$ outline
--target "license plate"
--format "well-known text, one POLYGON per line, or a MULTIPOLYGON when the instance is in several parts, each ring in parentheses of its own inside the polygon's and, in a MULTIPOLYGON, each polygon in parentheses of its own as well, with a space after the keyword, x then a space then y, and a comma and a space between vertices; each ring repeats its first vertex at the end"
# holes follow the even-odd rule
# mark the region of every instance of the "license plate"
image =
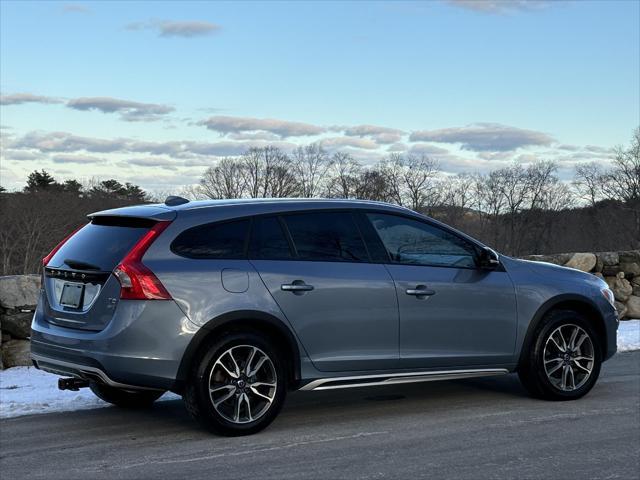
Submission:
POLYGON ((65 283, 63 287, 60 302, 61 305, 74 308, 78 308, 81 304, 83 295, 84 288, 84 284, 69 283, 65 283))

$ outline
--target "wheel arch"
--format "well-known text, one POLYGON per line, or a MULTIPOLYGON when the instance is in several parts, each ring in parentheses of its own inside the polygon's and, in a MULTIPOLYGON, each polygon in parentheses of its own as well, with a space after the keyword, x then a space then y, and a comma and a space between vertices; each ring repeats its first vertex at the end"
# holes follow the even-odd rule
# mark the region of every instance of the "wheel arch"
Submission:
POLYGON ((193 362, 197 357, 208 340, 216 335, 228 330, 245 328, 264 333, 285 352, 285 365, 287 369, 288 383, 289 388, 294 389, 299 384, 301 376, 301 367, 300 350, 296 339, 290 328, 281 320, 274 316, 264 312, 251 310, 241 310, 226 313, 212 319, 202 326, 193 337, 183 355, 174 384, 170 391, 181 393, 185 386, 193 362))
POLYGON ((603 316, 594 302, 589 298, 585 296, 577 294, 562 294, 548 300, 538 308, 531 322, 529 323, 519 356, 518 365, 523 361, 534 339, 535 332, 540 323, 549 312, 556 310, 570 310, 578 312, 586 318, 591 324, 596 332, 603 355, 607 350, 607 332, 603 316))

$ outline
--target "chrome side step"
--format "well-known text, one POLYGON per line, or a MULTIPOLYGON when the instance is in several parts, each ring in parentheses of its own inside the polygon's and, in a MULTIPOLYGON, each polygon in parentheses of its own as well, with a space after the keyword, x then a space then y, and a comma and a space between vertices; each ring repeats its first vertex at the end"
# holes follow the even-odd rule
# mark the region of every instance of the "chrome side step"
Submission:
POLYGON ((501 368, 499 369, 476 369, 418 372, 410 372, 391 374, 380 374, 356 376, 325 378, 315 380, 303 386, 300 391, 314 391, 340 389, 397 384, 459 379, 490 376, 508 374, 509 370, 501 368))

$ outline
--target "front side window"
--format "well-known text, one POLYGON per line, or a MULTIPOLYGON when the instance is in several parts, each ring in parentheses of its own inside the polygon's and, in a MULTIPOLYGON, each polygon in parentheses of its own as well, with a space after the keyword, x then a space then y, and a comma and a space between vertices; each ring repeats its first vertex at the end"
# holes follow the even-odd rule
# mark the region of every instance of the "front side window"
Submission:
POLYGON ((472 245, 456 235, 424 222, 394 215, 373 213, 367 215, 388 251, 392 262, 403 264, 467 268, 476 268, 475 251, 472 245))
POLYGON ((200 225, 186 230, 177 236, 170 247, 174 253, 185 257, 197 259, 237 259, 245 257, 245 245, 249 227, 249 219, 238 221, 200 225))
POLYGON ((351 213, 347 212, 319 212, 287 215, 284 218, 297 252, 298 259, 303 260, 360 262, 369 261, 367 251, 351 213))

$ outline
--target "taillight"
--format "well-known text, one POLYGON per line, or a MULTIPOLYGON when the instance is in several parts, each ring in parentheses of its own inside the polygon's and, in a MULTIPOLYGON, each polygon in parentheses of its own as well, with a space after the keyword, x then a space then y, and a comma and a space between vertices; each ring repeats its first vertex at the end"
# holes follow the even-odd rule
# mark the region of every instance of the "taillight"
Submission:
POLYGON ((121 299, 143 300, 171 300, 171 297, 160 281, 151 270, 144 265, 141 260, 147 250, 159 235, 167 228, 170 223, 169 221, 163 221, 155 224, 135 245, 118 266, 116 266, 113 272, 121 285, 120 296, 121 299))
POLYGON ((53 248, 49 254, 42 259, 42 267, 46 266, 53 257, 68 240, 76 233, 86 225, 81 225, 75 229, 61 241, 53 248))

